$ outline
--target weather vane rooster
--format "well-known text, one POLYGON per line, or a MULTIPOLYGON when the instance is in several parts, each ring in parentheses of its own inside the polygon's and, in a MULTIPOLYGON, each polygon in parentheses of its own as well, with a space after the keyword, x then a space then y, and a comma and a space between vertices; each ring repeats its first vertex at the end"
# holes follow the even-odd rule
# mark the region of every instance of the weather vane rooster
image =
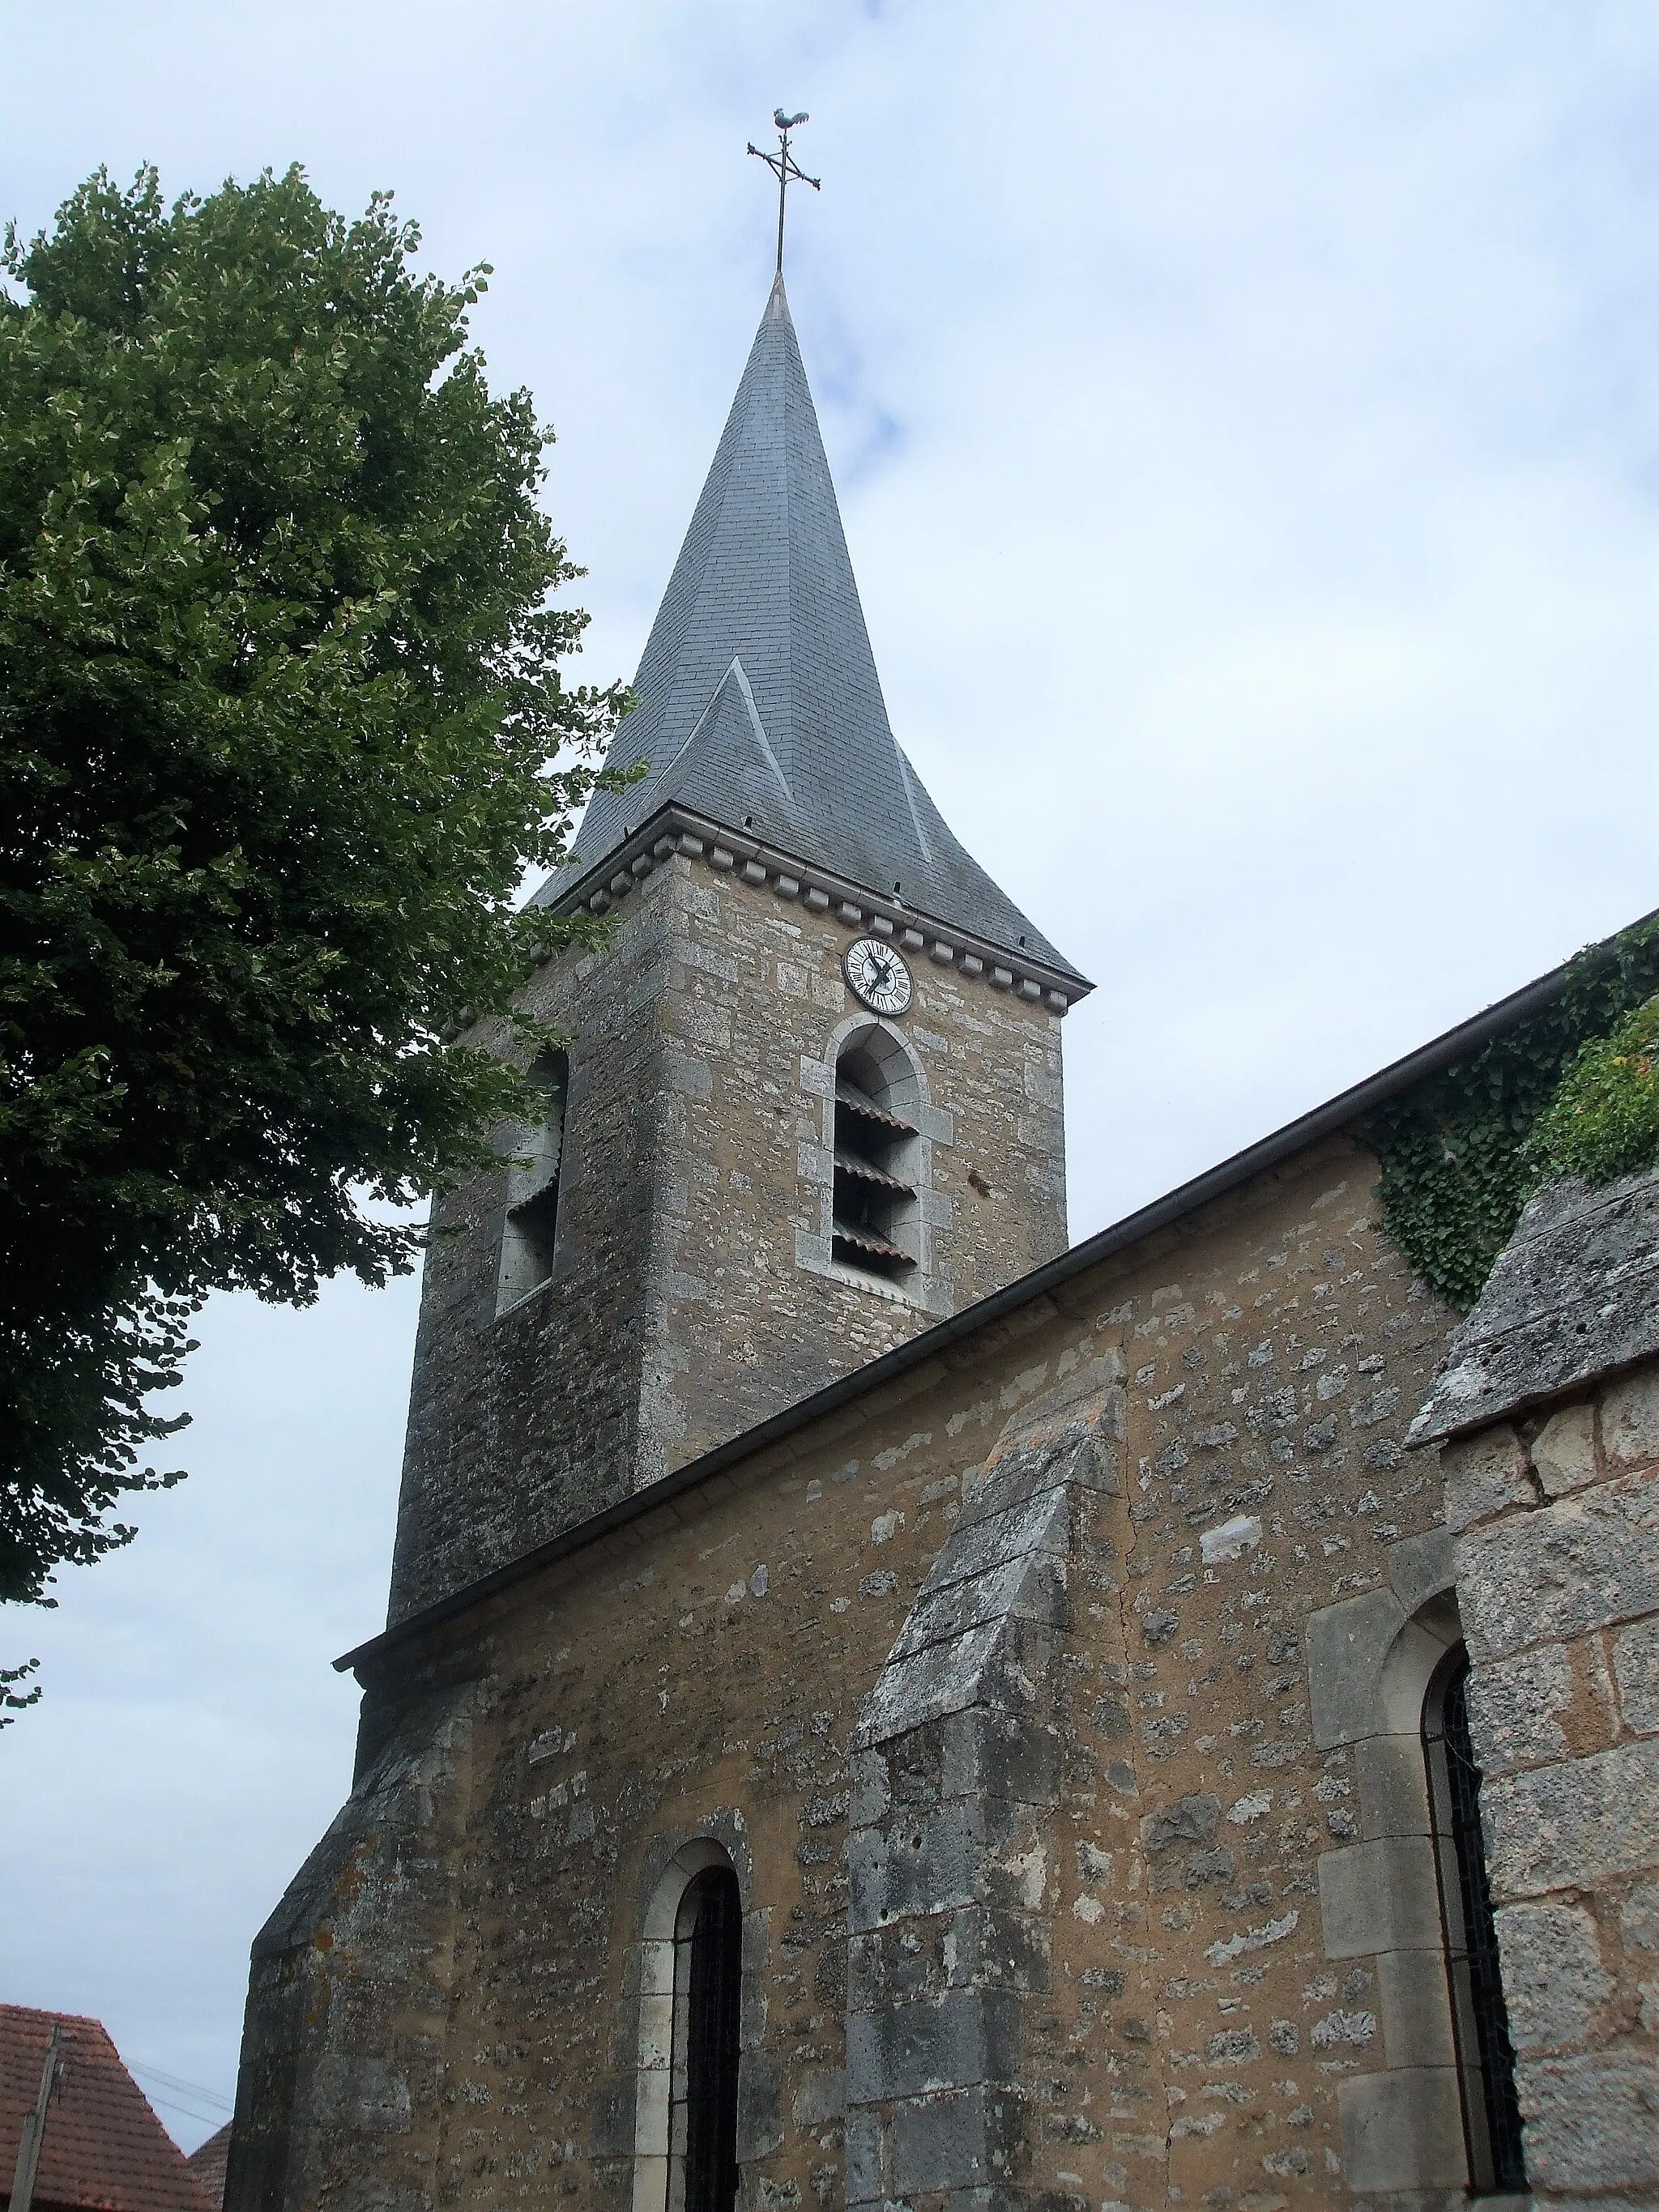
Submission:
POLYGON ((776 258, 776 274, 781 277, 787 189, 791 181, 809 185, 816 191, 821 190, 821 179, 805 174, 796 163, 791 152, 791 132, 811 119, 805 112, 787 116, 781 106, 775 110, 774 120, 779 134, 779 149, 775 155, 748 143, 747 153, 763 160, 778 179, 779 189, 776 258))

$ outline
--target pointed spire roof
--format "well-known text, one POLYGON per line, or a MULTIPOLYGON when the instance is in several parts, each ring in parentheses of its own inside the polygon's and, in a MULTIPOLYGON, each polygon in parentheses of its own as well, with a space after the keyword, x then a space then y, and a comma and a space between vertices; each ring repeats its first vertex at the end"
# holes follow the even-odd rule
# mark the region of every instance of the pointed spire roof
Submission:
POLYGON ((670 802, 768 844, 945 923, 1073 975, 1076 972, 955 839, 892 736, 811 398, 781 276, 774 285, 707 479, 647 644, 635 684, 638 704, 614 734, 607 766, 652 763, 652 773, 623 791, 593 795, 566 866, 539 896, 557 899, 670 802))

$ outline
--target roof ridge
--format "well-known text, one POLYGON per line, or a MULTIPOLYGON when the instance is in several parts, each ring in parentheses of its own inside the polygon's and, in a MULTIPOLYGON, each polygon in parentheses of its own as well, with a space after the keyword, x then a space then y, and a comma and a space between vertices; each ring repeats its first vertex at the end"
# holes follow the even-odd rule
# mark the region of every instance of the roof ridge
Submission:
POLYGON ((735 677, 746 706, 755 736, 764 755, 793 806, 793 798, 788 778, 769 741, 740 656, 734 654, 720 688, 735 677))
POLYGON ((0 2014, 8 2014, 30 2016, 52 2021, 69 2021, 97 2028, 107 2037, 108 2032, 98 2016, 80 2014, 46 2008, 33 2007, 0 2000, 0 2014))

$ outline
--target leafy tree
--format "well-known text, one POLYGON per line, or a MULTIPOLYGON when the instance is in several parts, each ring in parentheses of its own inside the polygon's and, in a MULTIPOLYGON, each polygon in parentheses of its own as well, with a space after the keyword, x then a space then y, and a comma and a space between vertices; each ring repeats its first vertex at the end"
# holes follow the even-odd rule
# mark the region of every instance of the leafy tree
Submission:
POLYGON ((521 1106, 519 1076, 457 1035, 472 1014, 506 1008, 527 960, 572 927, 512 909, 526 865, 554 866, 625 694, 561 680, 586 617, 546 603, 577 571, 537 501, 545 440, 526 392, 492 397, 466 325, 487 270, 452 286, 410 270, 417 235, 379 194, 355 222, 325 209, 297 169, 165 206, 153 171, 125 191, 94 175, 32 242, 7 232, 3 265, 20 291, 0 298, 0 1597, 40 1601, 57 1563, 92 1561, 132 1534, 107 1517, 124 1493, 179 1480, 144 1464, 150 1446, 178 1427, 146 1401, 178 1383, 191 1315, 215 1288, 303 1304, 340 1268, 374 1284, 410 1267, 421 1232, 386 1215, 488 1154, 490 1127, 521 1106))

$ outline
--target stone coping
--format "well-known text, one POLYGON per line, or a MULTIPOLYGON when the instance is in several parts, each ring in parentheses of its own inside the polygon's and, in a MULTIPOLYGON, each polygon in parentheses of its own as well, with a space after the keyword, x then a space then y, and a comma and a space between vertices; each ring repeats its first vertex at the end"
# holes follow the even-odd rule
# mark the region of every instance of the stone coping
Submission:
POLYGON ((1455 1334, 1406 1441, 1412 1447, 1425 1446, 1517 1414, 1659 1352, 1659 1169, 1597 1188, 1570 1177, 1547 1187, 1530 1200, 1509 1244, 1498 1256, 1480 1298, 1455 1334))

